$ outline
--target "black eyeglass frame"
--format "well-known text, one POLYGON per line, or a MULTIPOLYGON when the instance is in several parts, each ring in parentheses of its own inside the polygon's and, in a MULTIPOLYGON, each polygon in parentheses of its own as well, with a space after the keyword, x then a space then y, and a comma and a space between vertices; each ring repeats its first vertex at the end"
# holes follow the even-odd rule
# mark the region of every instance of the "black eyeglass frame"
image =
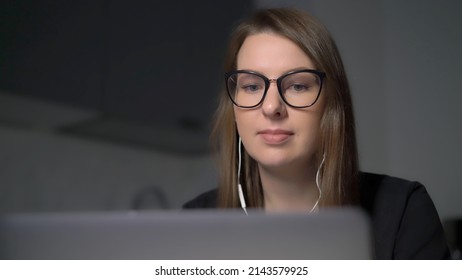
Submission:
POLYGON ((255 108, 261 105, 265 98, 271 82, 276 81, 278 92, 280 96, 284 103, 291 107, 296 108, 307 108, 312 106, 316 103, 319 98, 320 94, 322 90, 324 79, 326 77, 326 73, 318 70, 310 69, 302 69, 300 70, 291 71, 275 79, 270 79, 263 75, 257 72, 249 70, 237 70, 225 73, 225 83, 227 92, 229 97, 234 105, 241 108, 255 108), (295 106, 287 102, 282 92, 282 80, 286 77, 290 75, 304 72, 309 73, 313 73, 319 77, 320 86, 319 91, 315 99, 311 104, 304 106, 295 106), (239 73, 250 74, 255 75, 263 79, 265 83, 265 89, 261 99, 256 105, 250 106, 243 106, 236 103, 229 89, 229 85, 228 81, 231 76, 239 73))

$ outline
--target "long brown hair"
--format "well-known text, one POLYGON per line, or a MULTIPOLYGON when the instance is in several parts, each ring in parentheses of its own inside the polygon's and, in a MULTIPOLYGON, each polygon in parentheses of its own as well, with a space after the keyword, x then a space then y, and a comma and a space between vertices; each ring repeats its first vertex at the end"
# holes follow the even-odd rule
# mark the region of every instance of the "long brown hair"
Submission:
MULTIPOLYGON (((231 35, 224 66, 225 73, 236 69, 237 55, 244 41, 249 35, 266 32, 270 32, 286 37, 298 45, 313 62, 316 68, 326 73, 325 85, 321 94, 325 95, 325 107, 320 126, 321 136, 320 150, 316 153, 319 165, 324 154, 326 159, 320 172, 321 180, 322 197, 319 203, 320 207, 354 204, 358 202, 358 161, 353 110, 349 87, 343 64, 336 45, 326 28, 317 20, 304 12, 292 9, 281 8, 258 11, 250 18, 240 23, 231 35)), ((239 207, 239 202, 237 190, 238 146, 238 136, 234 117, 233 106, 224 89, 220 99, 211 136, 211 143, 218 161, 219 173, 219 189, 218 206, 225 208, 239 207)), ((248 207, 263 207, 263 193, 257 164, 255 160, 251 158, 243 147, 241 182, 248 207)))

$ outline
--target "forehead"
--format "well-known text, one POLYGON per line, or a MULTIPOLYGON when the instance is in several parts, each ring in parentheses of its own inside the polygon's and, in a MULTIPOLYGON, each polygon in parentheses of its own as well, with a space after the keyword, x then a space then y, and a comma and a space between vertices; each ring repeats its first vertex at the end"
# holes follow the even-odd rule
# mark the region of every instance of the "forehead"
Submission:
POLYGON ((310 58, 305 54, 301 48, 292 41, 285 37, 272 33, 260 33, 248 36, 245 40, 240 49, 237 56, 237 70, 254 70, 269 75, 279 75, 288 71, 304 68, 314 69, 314 66, 310 58))

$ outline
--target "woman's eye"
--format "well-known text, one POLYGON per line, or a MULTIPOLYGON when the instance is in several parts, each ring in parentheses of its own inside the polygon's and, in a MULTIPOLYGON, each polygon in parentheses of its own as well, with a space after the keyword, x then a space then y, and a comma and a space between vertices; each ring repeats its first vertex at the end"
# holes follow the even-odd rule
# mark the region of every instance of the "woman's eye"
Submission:
POLYGON ((257 92, 259 91, 261 87, 259 85, 253 84, 250 84, 242 86, 242 89, 246 92, 257 92))
POLYGON ((292 90, 296 92, 301 92, 306 91, 310 88, 309 87, 303 84, 294 84, 288 89, 292 90))

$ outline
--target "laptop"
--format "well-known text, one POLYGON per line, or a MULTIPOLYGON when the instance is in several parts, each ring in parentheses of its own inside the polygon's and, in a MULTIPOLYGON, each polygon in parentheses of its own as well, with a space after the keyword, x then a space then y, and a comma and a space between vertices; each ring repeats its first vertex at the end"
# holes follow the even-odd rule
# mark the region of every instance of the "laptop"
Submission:
POLYGON ((55 260, 102 259, 150 259, 154 260, 199 259, 221 260, 226 259, 270 260, 301 259, 370 259, 373 255, 369 219, 361 210, 354 208, 334 208, 322 210, 315 214, 266 214, 262 212, 249 212, 248 217, 240 210, 147 211, 131 212, 59 213, 15 214, 0 216, 0 259, 51 259, 55 260))

